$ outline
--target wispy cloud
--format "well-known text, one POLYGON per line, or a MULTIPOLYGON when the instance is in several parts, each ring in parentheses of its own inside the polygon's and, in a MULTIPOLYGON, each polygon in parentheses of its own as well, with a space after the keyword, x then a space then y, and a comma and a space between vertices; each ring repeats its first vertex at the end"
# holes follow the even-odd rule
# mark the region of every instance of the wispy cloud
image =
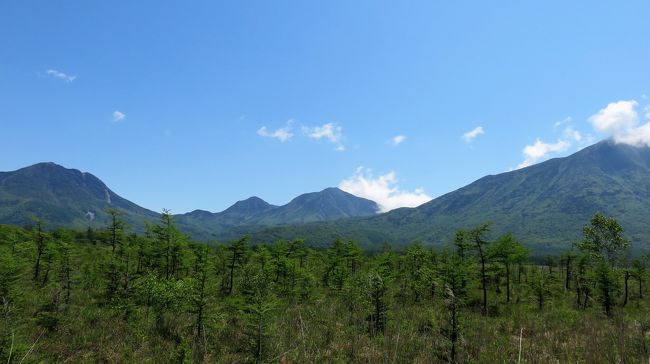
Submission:
MULTIPOLYGON (((535 142, 524 147, 523 151, 524 160, 517 167, 517 169, 524 168, 545 160, 551 157, 567 151, 575 145, 575 144, 584 146, 587 143, 592 141, 591 135, 586 138, 577 130, 570 125, 569 125, 564 128, 556 142, 543 142, 540 138, 536 138, 535 142)), ((567 118, 559 122, 555 122, 553 126, 555 130, 559 126, 567 124, 571 122, 571 118, 567 118)))
POLYGON ((335 150, 340 151, 344 151, 345 147, 342 143, 342 127, 335 123, 326 123, 325 125, 312 127, 304 126, 302 128, 303 133, 310 138, 318 140, 324 139, 336 145, 335 150))
POLYGON ((563 137, 566 139, 572 140, 577 142, 581 142, 583 139, 583 137, 581 133, 570 126, 569 126, 564 129, 563 133, 563 137))
POLYGON ((391 138, 391 144, 395 146, 398 146, 404 142, 407 138, 406 136, 402 135, 398 135, 391 138))
POLYGON ((112 113, 112 121, 115 122, 120 122, 125 120, 126 118, 126 114, 120 111, 116 110, 112 113))
POLYGON ((467 132, 462 135, 462 139, 467 143, 471 143, 474 139, 481 135, 485 133, 484 128, 481 126, 477 126, 477 127, 467 132))
POLYGON ((568 150, 571 145, 570 141, 563 140, 559 140, 555 143, 547 143, 542 141, 538 138, 533 144, 527 146, 522 150, 525 158, 524 161, 517 166, 518 169, 530 166, 546 158, 550 155, 568 150))
POLYGON ((74 81, 77 77, 76 75, 69 75, 63 72, 57 70, 51 69, 47 69, 49 70, 46 70, 45 74, 51 77, 62 80, 68 83, 70 83, 74 81))
POLYGON ((366 198, 377 202, 380 207, 380 212, 386 212, 401 207, 415 207, 431 200, 431 197, 425 193, 423 189, 419 188, 412 191, 406 191, 399 188, 398 181, 395 172, 390 172, 375 178, 370 169, 359 167, 352 176, 340 182, 339 187, 342 190, 360 197, 366 198))
POLYGON ((573 119, 570 115, 562 120, 558 121, 554 123, 554 128, 556 129, 561 126, 565 124, 571 123, 573 120, 573 119))
POLYGON ((294 120, 289 120, 285 126, 272 131, 269 131, 266 126, 263 126, 257 130, 257 134, 263 137, 273 138, 283 142, 289 141, 294 135, 291 130, 291 126, 294 120))

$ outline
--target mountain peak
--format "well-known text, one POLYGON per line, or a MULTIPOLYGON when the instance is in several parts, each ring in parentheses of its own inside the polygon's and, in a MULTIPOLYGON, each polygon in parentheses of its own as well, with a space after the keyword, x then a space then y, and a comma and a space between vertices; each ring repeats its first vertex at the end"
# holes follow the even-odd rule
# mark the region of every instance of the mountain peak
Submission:
POLYGON ((339 195, 346 195, 350 194, 342 190, 337 187, 328 187, 319 192, 315 192, 317 193, 325 195, 334 195, 332 196, 339 195))
POLYGON ((275 207, 262 199, 256 196, 252 196, 244 200, 239 201, 234 204, 227 209, 222 212, 228 214, 244 214, 249 215, 254 214, 271 209, 275 207))
POLYGON ((307 193, 296 197, 283 207, 284 220, 296 220, 293 222, 304 222, 324 220, 330 220, 348 217, 373 216, 379 209, 378 205, 373 201, 356 196, 341 190, 335 187, 331 187, 318 192, 307 193))
POLYGON ((62 171, 77 171, 74 169, 69 169, 63 166, 53 162, 40 162, 29 166, 21 168, 13 172, 26 171, 51 171, 55 170, 62 171))
POLYGON ((0 202, 9 208, 4 211, 0 211, 0 221, 7 223, 20 224, 28 223, 32 216, 38 216, 53 226, 68 226, 85 227, 89 224, 97 226, 106 221, 106 208, 111 207, 117 208, 127 213, 127 221, 132 222, 140 221, 157 215, 153 212, 140 207, 122 198, 109 189, 100 179, 91 174, 74 169, 69 169, 52 162, 39 163, 10 172, 0 172, 0 196, 4 199, 0 202), (88 216, 93 216, 89 221, 88 216))

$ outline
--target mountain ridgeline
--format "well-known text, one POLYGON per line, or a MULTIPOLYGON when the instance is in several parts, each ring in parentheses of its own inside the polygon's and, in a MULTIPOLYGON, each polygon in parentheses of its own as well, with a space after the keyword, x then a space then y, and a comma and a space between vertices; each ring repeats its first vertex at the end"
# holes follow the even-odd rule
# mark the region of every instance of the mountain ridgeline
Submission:
MULTIPOLYGON (((125 220, 136 230, 142 230, 145 222, 157 221, 159 214, 141 207, 119 196, 110 189, 99 179, 91 174, 72 169, 68 169, 53 163, 40 163, 11 172, 0 172, 0 224, 22 225, 29 224, 33 217, 39 217, 51 227, 70 227, 82 229, 89 227, 104 227, 108 220, 107 209, 114 208, 123 212, 125 220)), ((352 195, 335 188, 328 188, 322 191, 300 195, 284 206, 274 206, 257 197, 253 197, 236 203, 224 211, 216 213, 200 210, 174 216, 179 226, 197 239, 216 239, 227 230, 235 227, 252 225, 265 226, 333 220, 350 217, 369 216, 376 214, 379 209, 375 202, 352 195)))
POLYGON ((257 197, 253 197, 236 203, 222 212, 214 213, 198 210, 185 214, 175 216, 180 226, 193 235, 206 239, 219 239, 236 231, 253 231, 266 226, 298 224, 321 221, 331 221, 345 218, 371 216, 377 214, 379 207, 375 202, 352 195, 337 188, 328 188, 322 191, 304 194, 295 198, 285 205, 281 206, 272 205, 257 197))
MULTIPOLYGON (((582 228, 597 211, 615 217, 626 230, 626 235, 641 249, 650 248, 650 148, 625 145, 606 140, 586 148, 568 157, 552 159, 523 169, 484 177, 468 185, 415 208, 403 208, 380 214, 376 203, 333 188, 301 195, 281 207, 272 205, 257 197, 239 201, 224 211, 215 213, 199 210, 174 216, 179 227, 196 239, 226 241, 249 233, 255 243, 270 242, 280 239, 304 238, 308 244, 324 246, 337 237, 355 240, 368 249, 376 248, 385 242, 401 246, 418 239, 426 244, 442 246, 452 242, 454 231, 491 221, 494 235, 510 231, 538 254, 550 253, 568 249, 573 242, 580 239, 582 228)), ((31 216, 39 216, 53 226, 64 226, 80 228, 102 226, 107 222, 106 208, 113 207, 124 211, 126 220, 136 229, 143 229, 143 222, 157 219, 159 215, 120 197, 93 175, 61 167, 52 163, 42 163, 15 171, 0 173, 0 223, 20 225, 29 223, 31 216)))
POLYGON ((105 210, 110 207, 123 211, 125 220, 131 225, 141 225, 143 221, 157 219, 158 214, 137 205, 119 196, 110 189, 99 179, 92 174, 72 169, 68 169, 53 163, 40 163, 11 172, 0 172, 0 223, 16 225, 22 225, 29 224, 34 216, 44 220, 50 227, 63 227, 82 228, 103 226, 108 218, 105 210))
POLYGON ((492 222, 493 235, 512 232, 537 253, 552 253, 569 249, 572 243, 580 239, 583 227, 597 211, 615 217, 625 229, 625 233, 639 248, 650 249, 650 148, 625 145, 606 140, 563 158, 556 158, 525 168, 501 174, 486 176, 468 185, 415 208, 403 208, 369 218, 317 223, 300 226, 262 229, 254 233, 255 240, 284 239, 302 236, 310 243, 326 242, 338 236, 354 239, 366 246, 376 247, 383 243, 406 244, 417 239, 427 244, 442 246, 451 243, 455 230, 492 222))

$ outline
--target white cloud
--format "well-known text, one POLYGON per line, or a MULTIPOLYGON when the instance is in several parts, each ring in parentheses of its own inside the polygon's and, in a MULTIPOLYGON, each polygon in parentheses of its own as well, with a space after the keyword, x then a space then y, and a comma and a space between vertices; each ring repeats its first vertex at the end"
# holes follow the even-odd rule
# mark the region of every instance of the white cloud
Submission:
POLYGON ((391 140, 391 143, 395 146, 397 146, 404 142, 406 140, 406 136, 402 135, 396 135, 398 136, 394 136, 391 140))
POLYGON ((628 101, 621 101, 609 103, 606 107, 600 110, 596 114, 591 116, 589 120, 597 131, 608 134, 613 134, 633 128, 638 122, 638 114, 636 110, 638 102, 634 100, 630 100, 628 101))
POLYGON ((318 140, 325 139, 332 143, 336 145, 336 151, 344 151, 345 149, 342 143, 342 127, 334 123, 328 123, 321 126, 310 127, 304 126, 302 128, 303 133, 310 138, 318 140))
POLYGON ((54 78, 60 79, 68 83, 70 83, 74 81, 77 77, 76 75, 69 75, 54 69, 49 69, 45 71, 46 75, 50 76, 54 78))
POLYGON ((634 146, 650 146, 650 106, 646 105, 643 109, 643 116, 646 120, 645 124, 639 125, 640 119, 638 111, 639 103, 635 100, 630 100, 626 101, 620 101, 611 103, 590 118, 595 129, 606 136, 612 136, 616 143, 627 144, 634 146))
POLYGON ((380 212, 386 212, 401 207, 415 207, 431 200, 431 197, 425 193, 423 189, 419 188, 412 191, 404 191, 399 188, 397 178, 395 172, 391 172, 374 178, 371 170, 360 166, 351 177, 340 182, 339 187, 342 190, 360 197, 366 198, 374 201, 378 203, 380 207, 380 212))
POLYGON ((273 131, 269 131, 265 126, 263 126, 257 130, 257 134, 264 137, 275 138, 282 142, 286 142, 292 138, 294 134, 291 131, 291 124, 294 122, 290 119, 285 126, 285 127, 277 129, 273 131))
MULTIPOLYGON (((640 117, 638 111, 639 103, 635 100, 624 100, 610 103, 588 119, 595 130, 606 137, 612 137, 615 142, 637 146, 650 146, 650 105, 644 106, 643 113, 647 123, 639 126, 640 117)), ((589 134, 584 135, 573 127, 571 117, 568 117, 553 124, 556 131, 559 126, 567 124, 556 143, 546 143, 537 138, 535 143, 526 146, 523 151, 524 160, 517 168, 527 167, 543 160, 554 154, 565 152, 575 145, 581 147, 591 144, 596 140, 593 135, 589 134)))
POLYGON ((122 121, 126 119, 126 115, 124 113, 117 110, 112 113, 112 118, 113 122, 118 122, 122 121))
POLYGON ((554 124, 554 129, 556 129, 561 126, 568 123, 571 123, 573 120, 571 116, 569 116, 564 119, 556 122, 554 124))
POLYGON ((565 128, 563 132, 563 136, 568 139, 570 139, 579 142, 583 140, 583 138, 582 134, 578 131, 569 126, 570 127, 565 128))
POLYGON ((565 140, 559 140, 555 143, 546 143, 542 141, 538 138, 533 145, 527 145, 523 150, 525 160, 517 166, 517 169, 527 167, 536 163, 540 161, 548 156, 552 154, 566 151, 571 145, 571 143, 565 140))
POLYGON ((469 143, 473 141, 476 137, 485 133, 483 126, 479 126, 467 132, 462 135, 462 139, 467 143, 469 143))
POLYGON ((642 146, 646 146, 650 147, 650 122, 635 128, 629 130, 615 137, 615 141, 618 143, 627 144, 639 147, 642 146))

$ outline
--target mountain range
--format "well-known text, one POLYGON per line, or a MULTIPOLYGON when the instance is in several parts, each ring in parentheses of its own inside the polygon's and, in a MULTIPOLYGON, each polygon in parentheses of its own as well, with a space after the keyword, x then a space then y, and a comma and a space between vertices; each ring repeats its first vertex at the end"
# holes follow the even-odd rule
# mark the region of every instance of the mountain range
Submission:
MULTIPOLYGON (((160 214, 139 206, 119 196, 106 186, 100 179, 89 173, 63 167, 54 163, 40 163, 11 172, 0 172, 0 223, 22 225, 30 223, 33 217, 39 217, 52 227, 67 227, 82 228, 103 226, 108 222, 107 208, 115 208, 124 212, 124 219, 137 230, 141 230, 145 222, 155 222, 160 214)), ((376 214, 379 208, 375 202, 352 195, 337 188, 328 188, 322 191, 300 195, 283 206, 274 206, 257 197, 252 197, 236 203, 222 212, 214 213, 202 210, 196 210, 189 213, 174 215, 175 220, 182 229, 200 239, 209 239, 218 238, 221 233, 233 227, 250 225, 265 226, 335 220, 350 217, 370 216, 376 214)))
MULTIPOLYGON (((491 222, 493 235, 511 232, 538 254, 549 253, 565 250, 582 237, 582 228, 597 211, 615 217, 621 224, 635 249, 650 249, 650 148, 618 144, 611 140, 605 140, 581 150, 567 157, 551 159, 529 167, 495 175, 486 176, 466 186, 437 198, 416 208, 402 208, 371 217, 341 220, 334 223, 324 222, 288 227, 261 228, 251 234, 256 241, 305 237, 310 244, 321 244, 337 237, 352 238, 367 247, 376 247, 385 242, 399 245, 418 240, 431 245, 444 246, 451 242, 456 230, 491 222)), ((234 234, 243 232, 235 229, 234 234)))
POLYGON ((285 205, 281 206, 272 205, 258 197, 252 197, 236 203, 222 212, 212 213, 202 210, 196 210, 189 213, 175 216, 176 220, 181 227, 194 236, 206 239, 218 239, 231 230, 236 227, 244 231, 257 227, 307 223, 321 221, 332 221, 345 218, 371 216, 376 215, 380 208, 375 202, 352 195, 337 188, 327 188, 319 192, 307 193, 295 198, 285 205))
MULTIPOLYGON (((282 206, 274 206, 255 196, 236 203, 224 211, 215 213, 199 210, 174 216, 179 227, 197 239, 225 241, 249 233, 255 242, 302 237, 312 245, 325 245, 337 237, 354 239, 367 248, 376 247, 385 242, 400 245, 416 240, 433 245, 445 245, 450 242, 456 230, 488 222, 492 223, 493 235, 512 232, 524 243, 539 253, 561 251, 580 238, 582 228, 597 211, 617 218, 636 247, 650 248, 650 148, 618 144, 611 140, 605 140, 581 150, 567 157, 553 159, 528 167, 500 174, 486 176, 468 185, 415 208, 402 208, 378 215, 377 203, 333 188, 301 195, 282 206)), ((154 221, 160 216, 117 195, 95 176, 51 163, 40 163, 17 171, 0 173, 0 224, 26 224, 35 214, 54 226, 69 226, 73 227, 102 226, 106 220, 106 207, 114 207, 124 211, 127 221, 134 226, 142 226, 143 221, 154 221)))

